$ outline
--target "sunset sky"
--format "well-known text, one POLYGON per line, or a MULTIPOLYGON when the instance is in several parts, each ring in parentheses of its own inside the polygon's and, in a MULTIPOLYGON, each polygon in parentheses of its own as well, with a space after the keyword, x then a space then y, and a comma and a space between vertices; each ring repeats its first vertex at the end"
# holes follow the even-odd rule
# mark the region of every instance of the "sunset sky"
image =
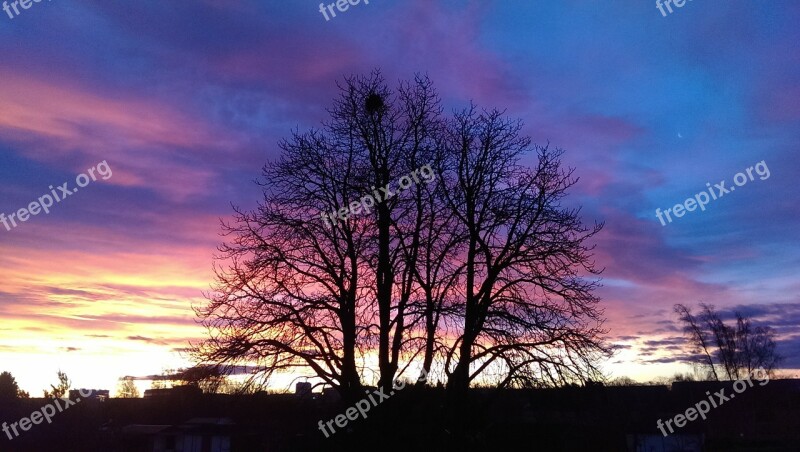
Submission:
POLYGON ((620 352, 604 366, 611 376, 628 376, 641 381, 690 369, 680 363, 682 339, 671 305, 707 301, 727 312, 737 309, 777 329, 787 369, 800 369, 800 222, 797 181, 800 174, 800 4, 795 1, 694 0, 664 17, 651 0, 593 1, 497 1, 371 0, 325 21, 316 1, 179 0, 175 1, 54 0, 35 4, 12 19, 0 11, 0 212, 8 216, 80 174, 105 160, 113 175, 96 181, 9 231, 0 223, 0 371, 8 371, 35 397, 64 370, 76 386, 115 389, 119 376, 145 376, 188 364, 181 351, 204 335, 191 310, 210 286, 220 218, 230 218, 232 204, 252 209, 261 195, 254 182, 265 162, 278 156, 277 142, 293 130, 318 126, 337 92, 336 80, 380 68, 389 81, 429 74, 449 111, 474 101, 481 106, 502 108, 525 123, 525 131, 536 143, 566 149, 565 160, 581 179, 569 197, 587 222, 606 221, 597 241, 596 262, 605 269, 601 291, 610 339, 620 352), (654 211, 668 209, 724 179, 730 188, 734 175, 764 160, 770 177, 758 177, 721 198, 662 227, 654 211))

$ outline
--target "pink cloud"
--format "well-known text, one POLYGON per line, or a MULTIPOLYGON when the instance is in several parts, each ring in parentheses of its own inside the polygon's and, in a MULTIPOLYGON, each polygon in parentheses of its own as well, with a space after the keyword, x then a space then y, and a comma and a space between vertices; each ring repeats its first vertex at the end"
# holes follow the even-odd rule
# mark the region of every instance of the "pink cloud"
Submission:
POLYGON ((165 150, 170 149, 173 155, 178 155, 188 149, 209 153, 211 148, 228 149, 235 147, 237 142, 234 136, 200 119, 191 117, 168 104, 156 99, 143 99, 133 96, 110 99, 81 86, 59 80, 47 80, 23 76, 7 70, 0 73, 6 83, 0 84, 0 127, 5 141, 18 144, 18 152, 26 157, 51 165, 59 164, 72 170, 76 175, 104 160, 108 162, 113 171, 113 177, 102 182, 118 186, 155 188, 174 199, 180 200, 199 193, 206 193, 215 177, 215 170, 179 162, 175 159, 165 158, 165 150))

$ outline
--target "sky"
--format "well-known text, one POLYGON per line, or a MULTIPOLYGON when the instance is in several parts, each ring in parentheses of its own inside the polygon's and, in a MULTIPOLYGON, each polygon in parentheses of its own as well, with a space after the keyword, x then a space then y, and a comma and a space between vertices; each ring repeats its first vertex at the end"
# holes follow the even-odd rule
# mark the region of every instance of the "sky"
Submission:
POLYGON ((0 212, 7 217, 45 195, 66 196, 44 212, 0 229, 0 371, 8 371, 35 397, 65 370, 76 387, 114 389, 120 376, 144 376, 187 365, 186 347, 206 335, 190 308, 201 303, 213 280, 212 259, 221 240, 219 220, 232 217, 231 205, 254 208, 261 194, 255 183, 265 162, 278 156, 277 142, 293 131, 318 127, 337 92, 337 79, 379 68, 390 82, 429 74, 449 111, 473 102, 525 121, 524 131, 535 143, 565 149, 564 160, 581 179, 569 195, 586 222, 603 221, 606 226, 596 240, 596 263, 605 269, 600 295, 607 319, 608 338, 618 353, 603 366, 609 374, 643 381, 687 371, 683 338, 672 305, 712 303, 727 315, 736 309, 777 330, 787 369, 800 369, 800 252, 796 153, 800 144, 800 4, 795 1, 695 0, 662 16, 654 1, 378 0, 358 4, 326 20, 315 1, 179 0, 175 1, 55 0, 0 14, 0 212), (738 189, 663 223, 657 215, 720 183, 738 189), (66 181, 71 188, 91 167, 96 175, 68 197, 58 188, 66 181), (737 187, 733 178, 750 167, 752 178, 737 187))

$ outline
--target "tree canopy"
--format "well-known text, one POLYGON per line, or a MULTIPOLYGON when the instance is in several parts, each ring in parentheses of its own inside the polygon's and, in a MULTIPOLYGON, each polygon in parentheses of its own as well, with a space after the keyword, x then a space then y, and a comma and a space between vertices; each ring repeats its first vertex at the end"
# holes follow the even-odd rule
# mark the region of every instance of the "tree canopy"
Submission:
POLYGON ((0 374, 0 399, 4 399, 29 398, 29 394, 25 391, 20 389, 16 380, 11 373, 5 371, 0 374))
POLYGON ((502 386, 546 386, 601 377, 595 362, 611 350, 603 341, 603 312, 594 293, 600 271, 593 265, 591 240, 603 224, 583 225, 579 209, 565 207, 562 202, 578 179, 560 162, 563 151, 535 145, 522 133, 522 121, 507 118, 501 110, 483 110, 472 104, 447 118, 431 81, 422 75, 391 90, 378 71, 367 76, 346 78, 322 128, 294 133, 278 144, 283 154, 263 167, 263 199, 252 212, 234 206, 234 219, 222 223, 226 238, 216 259, 216 280, 206 304, 194 308, 210 334, 194 351, 198 362, 225 366, 246 365, 259 367, 261 377, 283 371, 306 372, 350 397, 362 397, 364 383, 390 384, 398 378, 429 374, 428 382, 445 382, 452 393, 462 392, 476 381, 502 386))

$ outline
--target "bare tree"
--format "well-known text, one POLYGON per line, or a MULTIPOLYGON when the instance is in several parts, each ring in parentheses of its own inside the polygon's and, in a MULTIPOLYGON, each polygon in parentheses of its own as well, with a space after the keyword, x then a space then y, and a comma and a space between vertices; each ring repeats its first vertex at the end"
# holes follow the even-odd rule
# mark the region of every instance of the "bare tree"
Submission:
POLYGON ((690 340, 696 351, 702 353, 700 361, 707 371, 710 377, 711 375, 715 381, 720 381, 718 376, 712 355, 711 345, 709 332, 705 329, 701 321, 693 316, 690 309, 686 306, 681 304, 676 304, 673 309, 679 317, 679 319, 684 325, 684 332, 689 336, 690 340))
MULTIPOLYGON (((417 178, 419 169, 439 158, 437 140, 443 124, 439 99, 427 77, 416 77, 412 83, 400 83, 396 93, 390 90, 378 71, 367 77, 347 78, 342 89, 346 94, 337 101, 331 111, 332 122, 329 128, 337 148, 353 149, 353 165, 358 169, 351 180, 357 192, 369 193, 386 188, 405 191, 391 195, 387 191, 363 221, 371 232, 362 251, 366 264, 366 279, 375 281, 367 287, 377 309, 377 353, 380 375, 378 385, 387 387, 412 359, 423 349, 430 350, 430 346, 420 347, 416 336, 420 322, 425 320, 428 333, 424 340, 431 341, 431 328, 435 323, 431 303, 419 309, 419 282, 418 263, 430 255, 422 256, 423 234, 433 206, 423 201, 431 200, 431 190, 417 178), (417 183, 403 187, 403 179, 413 177, 417 183)), ((374 329, 370 328, 364 331, 371 336, 374 329)))
POLYGON ((258 362, 265 373, 309 367, 318 378, 349 396, 362 396, 360 370, 368 350, 377 349, 380 385, 391 383, 401 367, 400 361, 416 354, 406 353, 413 342, 407 338, 423 314, 415 313, 412 302, 419 233, 404 228, 413 219, 412 196, 391 196, 398 179, 412 172, 431 152, 439 106, 428 79, 418 77, 413 84, 401 84, 396 96, 388 88, 378 72, 367 78, 347 78, 324 130, 293 134, 292 139, 281 142, 283 158, 264 167, 264 201, 254 213, 236 209, 235 223, 223 225, 231 241, 222 246, 219 258, 228 264, 228 269, 219 269, 211 303, 197 311, 208 327, 212 337, 198 348, 195 355, 203 362, 258 362))
MULTIPOLYGON (((415 284, 418 288, 417 297, 412 307, 421 314, 424 325, 422 342, 424 347, 421 372, 429 381, 434 360, 446 356, 447 350, 448 334, 458 329, 458 313, 457 288, 463 280, 461 269, 458 263, 458 255, 463 249, 465 234, 454 213, 444 201, 444 184, 438 183, 418 189, 417 197, 417 215, 408 217, 415 219, 413 231, 416 235, 417 245, 409 248, 416 253, 416 265, 411 269, 415 284)), ((440 169, 444 165, 438 160, 433 160, 440 169)))
POLYGON ((65 373, 59 370, 57 373, 59 381, 57 385, 51 385, 51 390, 43 390, 43 396, 46 398, 63 398, 68 394, 71 387, 71 383, 69 379, 65 373))
POLYGON ((739 379, 760 368, 772 374, 784 358, 776 352, 776 333, 770 326, 752 326, 750 319, 738 312, 734 312, 736 323, 732 326, 726 325, 713 305, 700 303, 701 313, 696 316, 691 313, 691 309, 682 304, 676 304, 674 308, 695 351, 700 354, 699 361, 709 376, 719 381, 719 374, 717 368, 721 369, 728 380, 739 379))
POLYGON ((323 129, 296 133, 279 144, 284 154, 263 169, 263 200, 253 212, 235 208, 233 222, 222 222, 227 238, 217 257, 216 280, 208 304, 195 309, 210 333, 208 339, 195 347, 194 354, 199 363, 224 366, 255 365, 262 379, 281 371, 308 371, 321 383, 335 387, 348 399, 360 398, 373 359, 377 359, 378 383, 382 387, 417 370, 425 376, 435 367, 457 388, 467 388, 477 375, 499 371, 496 382, 502 386, 560 382, 594 376, 593 355, 607 351, 599 339, 601 316, 591 292, 597 285, 578 276, 597 273, 589 261, 590 248, 583 244, 601 228, 583 228, 575 210, 562 209, 558 203, 574 180, 560 169, 559 153, 537 147, 540 167, 530 170, 517 164, 518 156, 531 149, 527 138, 519 137, 519 127, 495 114, 480 116, 465 112, 449 123, 441 117, 440 103, 429 79, 421 76, 391 91, 378 71, 368 76, 346 78, 323 129), (421 167, 437 178, 419 181, 421 167))
POLYGON ((221 246, 218 260, 226 264, 227 268, 217 267, 217 281, 208 305, 196 310, 209 330, 210 336, 195 352, 201 362, 235 365, 240 363, 258 366, 266 380, 273 372, 309 369, 324 382, 351 396, 360 393, 361 384, 356 362, 359 315, 366 315, 361 295, 365 284, 360 278, 360 250, 365 239, 364 227, 352 222, 341 222, 333 227, 325 226, 319 214, 334 211, 361 194, 352 191, 349 182, 353 170, 350 152, 333 146, 316 130, 305 134, 295 133, 291 139, 280 144, 285 153, 282 159, 264 168, 264 200, 256 211, 246 212, 237 208, 233 224, 224 223, 223 228, 231 240, 221 246))
POLYGON ((521 135, 521 123, 506 118, 497 110, 479 112, 474 106, 457 114, 450 126, 447 138, 447 154, 454 157, 453 166, 441 170, 448 186, 445 191, 448 205, 466 232, 465 249, 460 262, 465 281, 459 289, 462 311, 461 333, 448 354, 446 364, 449 374, 448 390, 460 399, 472 381, 490 368, 499 386, 540 386, 602 378, 594 360, 610 354, 610 348, 602 342, 602 312, 597 306, 599 301, 592 293, 598 282, 582 278, 581 274, 596 275, 587 241, 601 230, 602 223, 586 228, 579 219, 579 210, 563 208, 560 203, 566 192, 577 180, 560 163, 561 152, 531 145, 530 139, 521 135), (535 152, 539 163, 532 169, 520 164, 521 156, 535 152))

